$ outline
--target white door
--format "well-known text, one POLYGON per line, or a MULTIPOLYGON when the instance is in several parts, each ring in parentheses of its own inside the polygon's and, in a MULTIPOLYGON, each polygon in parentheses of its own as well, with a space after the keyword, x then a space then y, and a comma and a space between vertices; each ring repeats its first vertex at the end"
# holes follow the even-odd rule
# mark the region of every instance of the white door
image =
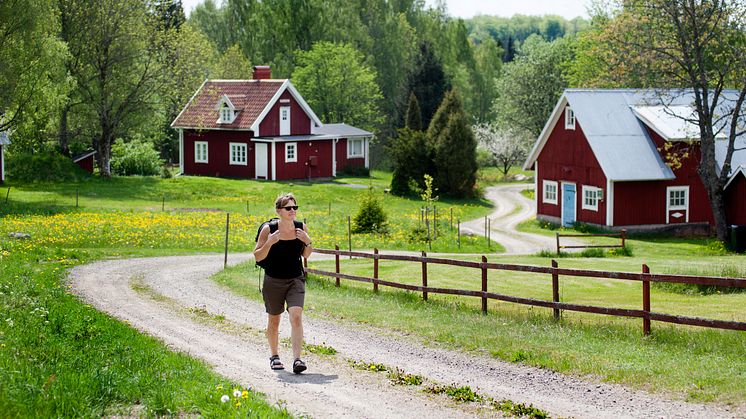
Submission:
POLYGON ((290 127, 290 106, 284 106, 280 108, 280 136, 290 135, 291 130, 290 127))
POLYGON ((258 179, 267 179, 268 173, 268 147, 266 143, 256 143, 255 148, 255 177, 258 179))

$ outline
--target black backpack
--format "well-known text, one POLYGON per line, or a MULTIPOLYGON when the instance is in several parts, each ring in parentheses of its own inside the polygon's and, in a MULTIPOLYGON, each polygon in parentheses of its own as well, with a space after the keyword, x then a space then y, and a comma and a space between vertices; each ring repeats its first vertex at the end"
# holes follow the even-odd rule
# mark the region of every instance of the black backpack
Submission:
MULTIPOLYGON (((260 224, 255 237, 255 242, 257 242, 260 234, 265 225, 269 225, 269 233, 271 234, 277 231, 279 223, 279 218, 275 217, 260 224)), ((294 219, 294 224, 295 228, 303 228, 303 223, 294 219)), ((266 262, 266 258, 261 261, 255 264, 262 268, 266 268, 265 264, 266 262)))

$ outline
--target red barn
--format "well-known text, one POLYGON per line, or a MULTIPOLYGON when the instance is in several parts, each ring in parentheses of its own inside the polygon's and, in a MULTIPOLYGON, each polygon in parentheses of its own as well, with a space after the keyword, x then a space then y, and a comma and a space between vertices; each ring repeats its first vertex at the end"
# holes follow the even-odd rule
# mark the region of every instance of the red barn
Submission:
POLYGON ((0 131, 0 183, 4 183, 5 179, 5 167, 4 152, 5 146, 9 145, 10 143, 9 137, 7 131, 0 131))
POLYGON ((255 66, 252 80, 206 80, 171 125, 179 134, 181 174, 190 175, 276 180, 311 178, 330 178, 346 168, 369 168, 369 144, 373 133, 344 124, 323 124, 288 79, 272 79, 268 66, 255 66))
MULTIPOLYGON (((697 172, 700 153, 698 142, 699 130, 696 124, 692 94, 679 90, 662 91, 640 90, 596 90, 568 89, 563 94, 524 164, 524 170, 535 170, 537 218, 568 226, 580 222, 610 229, 647 230, 674 230, 707 233, 714 221, 707 194, 697 172), (687 156, 675 164, 666 164, 666 155, 674 151, 687 156)), ((738 137, 731 163, 732 167, 725 193, 728 224, 746 224, 746 138, 738 137)), ((716 143, 716 159, 722 168, 727 144, 724 128, 718 135, 716 143)), ((727 114, 729 92, 725 92, 725 98, 718 108, 721 115, 727 114)))

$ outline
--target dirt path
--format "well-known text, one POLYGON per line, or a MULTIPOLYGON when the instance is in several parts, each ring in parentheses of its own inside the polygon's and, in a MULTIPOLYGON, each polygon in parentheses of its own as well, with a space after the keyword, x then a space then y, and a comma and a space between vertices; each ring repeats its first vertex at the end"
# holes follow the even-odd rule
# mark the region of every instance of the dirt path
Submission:
MULTIPOLYGON (((223 255, 199 255, 121 260, 108 260, 74 268, 69 276, 73 290, 96 308, 128 322, 145 333, 155 336, 174 349, 206 361, 220 374, 266 393, 271 401, 284 400, 292 412, 319 418, 409 418, 417 416, 439 418, 498 416, 497 412, 452 403, 442 397, 430 396, 417 389, 390 385, 384 374, 355 371, 345 360, 362 360, 400 368, 443 384, 467 385, 484 395, 534 405, 549 412, 553 416, 584 418, 648 418, 655 417, 678 418, 728 418, 744 416, 745 411, 730 412, 721 407, 682 403, 613 385, 575 378, 545 370, 502 362, 488 357, 440 349, 427 342, 361 326, 341 326, 333 322, 306 317, 305 328, 308 343, 329 345, 339 351, 335 357, 307 355, 308 371, 299 377, 288 372, 275 373, 269 370, 266 345, 262 332, 266 321, 262 305, 237 296, 215 284, 209 277, 222 269, 223 255), (191 308, 199 308, 198 312, 224 316, 223 326, 200 320, 189 314, 191 308)), ((230 257, 231 264, 250 260, 248 253, 230 257)), ((281 333, 287 338, 289 326, 284 319, 281 333)), ((283 348, 281 354, 287 362, 290 355, 289 348, 283 348)))
MULTIPOLYGON (((543 250, 555 251, 556 247, 555 238, 535 234, 520 232, 515 229, 518 224, 533 217, 536 213, 536 205, 534 201, 523 196, 520 192, 528 188, 533 188, 533 184, 508 184, 486 188, 485 197, 495 204, 495 211, 487 216, 490 220, 490 236, 492 240, 497 242, 505 247, 505 253, 512 254, 533 254, 543 250)), ((464 222, 461 226, 462 234, 469 234, 481 236, 485 235, 485 227, 484 218, 464 222)), ((581 244, 575 241, 564 239, 562 244, 581 244)))

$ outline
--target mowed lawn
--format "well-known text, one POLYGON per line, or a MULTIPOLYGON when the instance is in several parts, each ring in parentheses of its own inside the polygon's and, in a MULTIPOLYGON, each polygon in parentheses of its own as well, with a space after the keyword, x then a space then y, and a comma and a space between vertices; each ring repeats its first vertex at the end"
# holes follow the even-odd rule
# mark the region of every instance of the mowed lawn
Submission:
MULTIPOLYGON (((11 416, 57 416, 194 414, 210 416, 245 416, 249 410, 276 417, 288 416, 281 406, 266 406, 261 395, 216 376, 203 364, 167 350, 162 344, 87 306, 70 293, 65 280, 67 268, 104 258, 223 251, 226 219, 230 212, 229 251, 251 251, 258 224, 273 215, 272 204, 278 193, 292 191, 299 197, 299 217, 307 220, 316 247, 348 247, 348 217, 353 217, 366 193, 375 193, 389 216, 388 234, 352 234, 352 249, 379 249, 486 254, 490 261, 548 266, 550 258, 537 256, 501 257, 499 244, 488 247, 482 237, 458 237, 450 222, 482 217, 492 210, 485 200, 438 201, 438 239, 428 245, 421 220, 422 202, 415 198, 405 199, 384 194, 391 175, 375 171, 371 178, 347 178, 328 183, 288 182, 276 183, 188 177, 171 179, 133 178, 96 179, 78 184, 10 184, 0 198, 0 304, 7 315, 0 323, 0 410, 11 416), (241 396, 221 404, 220 397, 239 389, 241 396), (10 232, 30 233, 31 239, 10 239, 10 232)), ((565 312, 560 323, 553 322, 550 310, 490 301, 488 316, 480 314, 480 299, 432 295, 426 304, 419 295, 382 288, 378 295, 371 293, 371 285, 346 281, 337 289, 329 279, 310 278, 307 312, 408 334, 424 341, 579 375, 590 374, 609 381, 675 394, 688 399, 740 404, 746 401, 746 335, 742 332, 717 331, 653 323, 653 336, 642 338, 640 320, 565 312)), ((726 252, 711 240, 631 239, 632 257, 559 258, 559 266, 639 272, 645 262, 656 272, 718 275, 722 272, 738 274, 746 259, 726 252)), ((744 321, 745 294, 681 294, 653 288, 652 310, 676 314, 744 321)), ((641 308, 641 292, 639 283, 561 277, 561 301, 618 307, 641 308)), ((550 298, 551 288, 548 276, 490 272, 490 291, 534 298, 550 298)), ((431 286, 479 289, 479 271, 430 266, 428 282, 431 286)), ((228 270, 215 278, 250 298, 259 299, 253 263, 228 270)), ((420 264, 382 261, 380 278, 418 284, 420 264)), ((372 261, 344 259, 342 272, 372 275, 372 261)), ((333 263, 311 260, 315 268, 333 270, 333 263)), ((533 222, 521 227, 553 236, 533 222)))

